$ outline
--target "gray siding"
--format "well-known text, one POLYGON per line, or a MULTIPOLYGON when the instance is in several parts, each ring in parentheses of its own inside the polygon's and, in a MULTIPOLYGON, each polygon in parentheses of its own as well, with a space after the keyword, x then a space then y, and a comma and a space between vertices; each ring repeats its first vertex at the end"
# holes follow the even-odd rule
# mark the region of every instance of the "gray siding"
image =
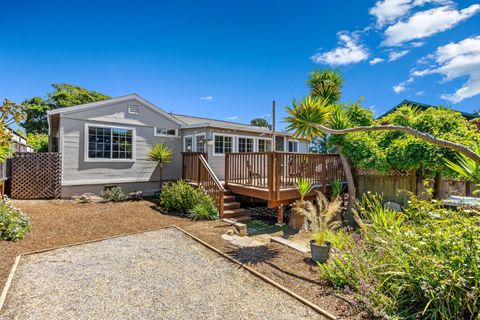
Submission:
POLYGON ((135 102, 100 107, 61 115, 60 130, 61 134, 60 145, 63 156, 62 187, 86 185, 107 185, 131 182, 159 182, 159 169, 156 163, 147 160, 147 154, 150 147, 153 143, 164 143, 173 149, 174 153, 172 162, 164 167, 164 179, 177 179, 181 177, 181 159, 182 139, 177 137, 162 137, 154 136, 154 126, 175 128, 179 126, 163 116, 135 102), (136 156, 135 161, 118 162, 114 160, 106 162, 85 161, 85 127, 87 123, 94 125, 101 125, 133 127, 136 133, 134 145, 136 156), (141 108, 138 115, 128 114, 128 107, 131 103, 141 108))

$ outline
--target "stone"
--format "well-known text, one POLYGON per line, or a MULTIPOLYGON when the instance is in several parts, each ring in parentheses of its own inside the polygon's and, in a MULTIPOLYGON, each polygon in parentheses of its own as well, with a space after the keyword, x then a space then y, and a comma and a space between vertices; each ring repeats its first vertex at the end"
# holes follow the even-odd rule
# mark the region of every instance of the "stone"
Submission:
POLYGON ((384 205, 385 208, 394 211, 399 211, 399 212, 403 211, 401 205, 397 203, 393 202, 386 202, 384 205))

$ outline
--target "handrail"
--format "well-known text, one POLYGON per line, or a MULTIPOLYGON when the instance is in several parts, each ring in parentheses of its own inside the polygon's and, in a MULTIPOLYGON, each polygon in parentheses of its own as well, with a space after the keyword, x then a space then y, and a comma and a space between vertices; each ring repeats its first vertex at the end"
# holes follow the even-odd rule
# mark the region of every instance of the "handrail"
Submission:
POLYGON ((199 158, 201 162, 205 167, 205 168, 212 178, 217 186, 221 191, 226 192, 226 190, 220 182, 218 178, 213 171, 207 161, 203 155, 204 154, 200 154, 199 158))
POLYGON ((197 180, 199 188, 200 186, 206 194, 211 197, 215 204, 219 213, 220 218, 223 218, 224 208, 224 195, 226 191, 213 171, 204 156, 201 153, 198 157, 198 178, 197 180))

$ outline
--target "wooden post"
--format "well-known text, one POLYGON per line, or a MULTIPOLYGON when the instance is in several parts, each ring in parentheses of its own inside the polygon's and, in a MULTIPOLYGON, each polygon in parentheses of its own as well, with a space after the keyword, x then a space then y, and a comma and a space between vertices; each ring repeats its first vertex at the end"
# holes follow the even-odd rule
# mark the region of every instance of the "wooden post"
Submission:
POLYGON ((225 156, 225 171, 224 176, 225 184, 224 182, 225 188, 228 184, 229 178, 229 170, 230 172, 229 163, 230 155, 228 152, 225 156))
POLYGON ((326 183, 327 185, 326 179, 327 181, 327 156, 325 155, 323 155, 322 168, 322 181, 323 193, 326 194, 327 188, 326 183))
POLYGON ((272 103, 272 151, 276 152, 276 104, 275 99, 272 103))
POLYGON ((283 220, 284 216, 284 206, 282 203, 277 209, 277 225, 282 225, 284 224, 283 220))

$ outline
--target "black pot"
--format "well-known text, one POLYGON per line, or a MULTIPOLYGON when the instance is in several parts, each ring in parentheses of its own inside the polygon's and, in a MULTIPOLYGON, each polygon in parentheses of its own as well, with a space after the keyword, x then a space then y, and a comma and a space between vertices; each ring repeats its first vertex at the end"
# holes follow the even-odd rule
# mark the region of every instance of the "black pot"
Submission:
POLYGON ((326 242, 322 245, 318 245, 314 240, 310 240, 310 244, 312 259, 316 262, 320 263, 324 263, 328 260, 329 256, 330 248, 330 243, 326 242))

